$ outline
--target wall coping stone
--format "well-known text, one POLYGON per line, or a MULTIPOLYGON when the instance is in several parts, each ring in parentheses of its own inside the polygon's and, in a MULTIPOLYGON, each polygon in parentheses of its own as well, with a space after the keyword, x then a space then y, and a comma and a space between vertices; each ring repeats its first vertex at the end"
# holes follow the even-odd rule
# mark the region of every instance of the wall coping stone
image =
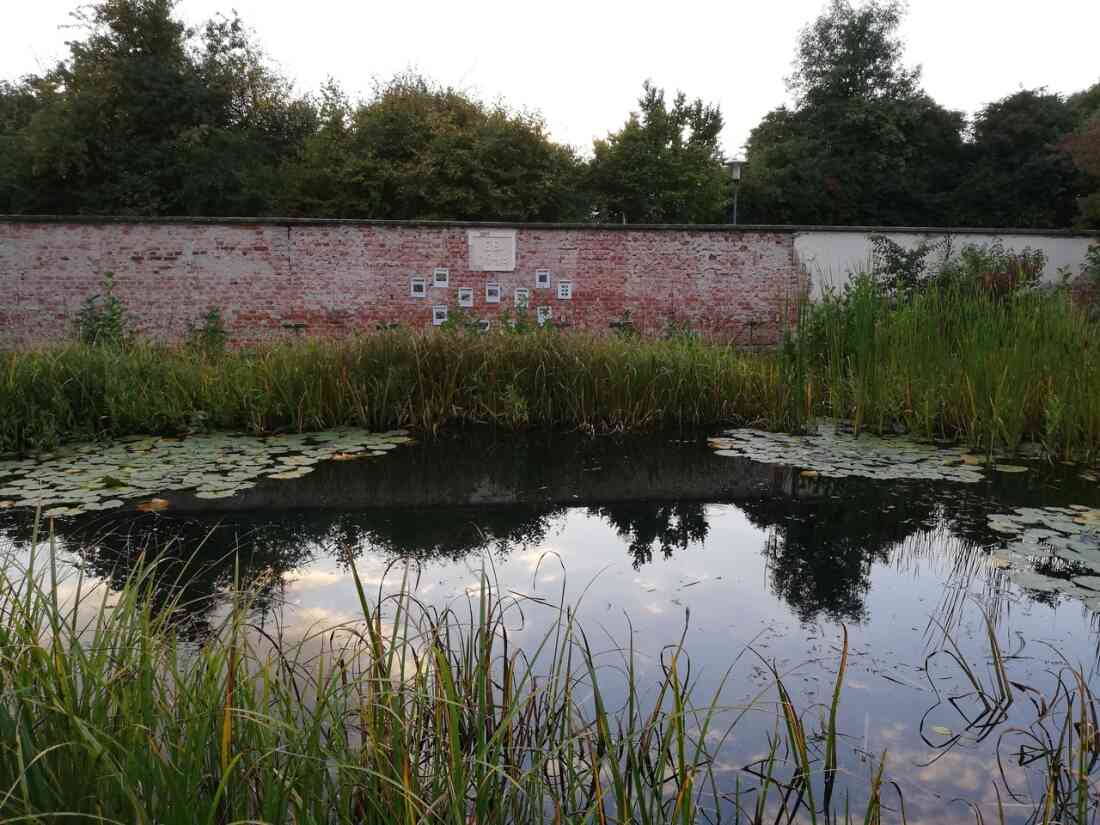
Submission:
POLYGON ((118 225, 174 225, 251 226, 301 227, 352 226, 427 228, 510 228, 543 231, 569 231, 588 230, 622 232, 647 231, 680 231, 732 233, 766 233, 801 234, 815 232, 828 232, 862 234, 936 234, 1000 236, 1007 235, 1066 238, 1071 237, 1100 238, 1100 231, 1067 229, 948 227, 791 225, 775 224, 657 224, 567 223, 488 221, 392 220, 272 217, 228 217, 68 215, 36 215, 0 214, 0 224, 32 223, 49 224, 118 225))

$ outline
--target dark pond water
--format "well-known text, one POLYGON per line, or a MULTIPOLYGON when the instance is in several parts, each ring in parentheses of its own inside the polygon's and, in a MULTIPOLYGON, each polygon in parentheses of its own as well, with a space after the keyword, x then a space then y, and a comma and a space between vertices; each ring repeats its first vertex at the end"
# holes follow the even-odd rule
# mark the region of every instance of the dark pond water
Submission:
MULTIPOLYGON (((120 580, 144 549, 190 554, 201 541, 201 570, 189 579, 189 596, 198 598, 189 629, 198 635, 219 616, 218 596, 232 580, 236 550, 244 579, 264 582, 256 620, 278 622, 291 630, 355 619, 359 609, 347 566, 353 561, 369 584, 396 590, 401 574, 389 567, 397 559, 416 561, 419 598, 440 605, 462 599, 487 567, 501 590, 579 603, 581 622, 611 650, 631 633, 643 660, 642 685, 657 682, 659 650, 684 632, 698 689, 708 697, 733 661, 738 661, 722 697, 726 704, 747 703, 772 683, 762 658, 775 664, 816 729, 816 705, 827 702, 838 663, 842 624, 849 632, 850 657, 840 714, 843 779, 856 811, 878 756, 888 750, 888 774, 903 786, 908 822, 974 822, 964 798, 991 810, 1002 769, 1020 800, 1005 799, 1009 821, 1022 821, 1042 789, 1035 775, 1015 764, 1011 728, 1032 723, 1035 709, 1022 697, 991 725, 958 667, 939 651, 948 632, 985 682, 992 680, 984 613, 993 618, 1011 680, 1049 693, 1067 660, 1095 679, 1099 642, 1093 613, 1074 597, 1019 588, 989 554, 1004 538, 989 530, 988 516, 1017 506, 1100 505, 1100 490, 1067 467, 1047 467, 1016 475, 995 475, 980 484, 808 479, 789 469, 713 455, 703 437, 659 438, 503 437, 469 432, 404 447, 376 462, 328 462, 294 481, 265 481, 232 497, 209 501, 174 492, 164 513, 109 512, 58 521, 68 560, 107 580, 120 580)), ((776 717, 769 711, 748 715, 720 756, 721 775, 730 781, 762 754, 776 717)), ((8 511, 0 526, 15 554, 26 553, 31 529, 27 516, 8 511)), ((512 643, 536 640, 551 616, 532 609, 512 643)))

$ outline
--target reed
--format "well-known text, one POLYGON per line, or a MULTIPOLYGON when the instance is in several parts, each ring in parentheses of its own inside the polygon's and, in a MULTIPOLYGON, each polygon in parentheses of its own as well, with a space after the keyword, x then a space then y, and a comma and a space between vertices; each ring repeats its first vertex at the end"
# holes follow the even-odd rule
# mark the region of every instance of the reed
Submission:
POLYGON ((979 451, 1016 450, 1024 440, 1040 443, 1053 458, 1087 458, 1100 451, 1100 351, 1096 345, 1099 328, 1065 291, 1033 289, 997 294, 955 281, 899 298, 891 297, 871 279, 863 276, 847 293, 806 306, 798 331, 783 350, 788 372, 800 371, 806 380, 807 407, 814 413, 850 420, 855 428, 889 432, 898 428, 923 437, 963 441, 979 451))
POLYGON ((318 430, 343 424, 378 429, 408 427, 431 432, 452 425, 487 424, 508 429, 539 427, 595 431, 702 426, 726 421, 782 426, 788 403, 775 356, 746 354, 724 346, 690 340, 646 340, 541 331, 528 334, 474 334, 457 329, 428 333, 394 331, 342 340, 290 341, 217 354, 139 342, 122 347, 73 345, 36 351, 0 353, 0 452, 48 447, 65 440, 144 433, 185 432, 195 427, 257 432, 318 430))
MULTIPOLYGON (((631 823, 692 825, 696 823, 855 822, 906 821, 900 786, 887 776, 888 755, 877 756, 869 777, 845 770, 838 755, 838 722, 848 647, 845 633, 833 692, 825 707, 800 712, 772 663, 773 683, 746 706, 722 705, 723 678, 710 695, 700 695, 683 639, 662 651, 657 679, 642 676, 633 642, 599 652, 565 604, 500 595, 490 576, 458 607, 437 609, 419 602, 408 571, 395 594, 369 593, 351 566, 361 613, 355 620, 296 636, 251 622, 248 595, 236 588, 220 625, 198 642, 183 641, 173 626, 180 600, 153 608, 150 595, 183 583, 186 565, 169 582, 160 563, 139 563, 118 590, 60 575, 52 542, 48 554, 20 568, 9 558, 0 566, 0 823, 259 823, 631 823), (747 713, 772 713, 775 730, 765 757, 732 777, 718 766, 747 713), (511 633, 526 610, 552 610, 548 630, 516 648, 511 633), (862 816, 852 810, 851 790, 864 800, 862 816), (840 775, 847 781, 843 802, 833 794, 840 775)), ((997 753, 1007 762, 1025 754, 1044 776, 1040 794, 1002 782, 1017 811, 1029 805, 1035 822, 1090 823, 1097 810, 1093 786, 1098 744, 1094 701, 1084 674, 1066 667, 1050 700, 1020 684, 1037 716, 1027 728, 1004 729, 997 753)), ((1013 699, 991 623, 989 641, 995 676, 989 683, 958 658, 972 688, 989 707, 1002 707, 1013 699)), ((973 721, 979 737, 991 736, 996 728, 986 717, 973 721)))
POLYGON ((1100 355, 1096 323, 1063 292, 1028 289, 1000 295, 955 282, 893 298, 870 278, 858 278, 850 291, 804 306, 799 324, 777 351, 749 352, 684 336, 656 339, 536 330, 521 334, 500 330, 484 336, 461 328, 421 332, 396 330, 341 340, 292 340, 229 351, 134 342, 120 346, 69 345, 33 351, 0 353, 0 452, 48 448, 67 440, 222 429, 260 433, 319 430, 342 425, 379 429, 406 427, 429 432, 478 423, 511 430, 542 428, 600 431, 747 425, 799 432, 817 415, 850 420, 855 428, 966 442, 979 451, 1016 450, 1025 440, 1041 444, 1052 457, 1082 459, 1100 454, 1100 355))

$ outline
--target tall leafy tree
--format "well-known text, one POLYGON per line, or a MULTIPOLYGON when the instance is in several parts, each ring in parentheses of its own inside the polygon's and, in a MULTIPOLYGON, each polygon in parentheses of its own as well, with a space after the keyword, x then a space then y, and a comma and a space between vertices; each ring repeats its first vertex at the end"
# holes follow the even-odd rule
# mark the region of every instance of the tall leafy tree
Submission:
POLYGON ((1077 201, 1087 184, 1064 145, 1064 138, 1073 131, 1077 121, 1073 109, 1062 96, 1039 89, 1020 91, 988 105, 976 115, 973 125, 973 143, 968 147, 971 167, 958 188, 955 221, 963 225, 1007 227, 1062 227, 1071 225, 1077 209, 1077 201))
POLYGON ((644 85, 638 112, 632 113, 622 129, 594 143, 594 152, 589 171, 589 185, 593 195, 595 216, 602 221, 641 223, 681 223, 722 222, 729 199, 729 182, 718 140, 724 121, 718 107, 704 104, 700 98, 690 102, 684 93, 678 93, 669 107, 664 92, 647 81, 644 85))
POLYGON ((21 211, 142 213, 146 214, 264 212, 277 188, 275 170, 314 128, 313 105, 292 95, 289 83, 272 71, 251 43, 239 18, 220 18, 195 31, 173 16, 174 0, 103 0, 76 15, 86 37, 69 43, 70 56, 43 77, 24 80, 17 92, 34 98, 30 119, 0 124, 4 139, 17 145, 21 154, 17 169, 0 170, 16 177, 0 188, 8 196, 4 208, 21 211))
POLYGON ((933 224, 945 222, 951 194, 961 173, 964 115, 941 107, 920 89, 920 69, 903 65, 903 44, 898 35, 903 6, 892 0, 873 0, 857 8, 846 0, 833 0, 822 15, 800 34, 794 72, 787 82, 794 104, 771 111, 751 134, 748 142, 744 210, 749 220, 765 223, 886 224, 933 224))
POLYGON ((1100 229, 1100 81, 1088 89, 1069 97, 1068 102, 1079 124, 1075 132, 1065 138, 1060 147, 1069 155, 1079 172, 1085 176, 1084 191, 1078 199, 1078 224, 1086 228, 1100 229))
POLYGON ((321 127, 307 142, 303 159, 291 173, 295 185, 289 195, 291 209, 304 213, 399 219, 540 220, 553 221, 579 218, 585 209, 577 194, 581 163, 572 150, 551 140, 539 115, 509 109, 501 104, 487 105, 455 89, 438 86, 419 76, 402 74, 377 90, 371 101, 352 107, 337 87, 329 86, 322 94, 321 127))

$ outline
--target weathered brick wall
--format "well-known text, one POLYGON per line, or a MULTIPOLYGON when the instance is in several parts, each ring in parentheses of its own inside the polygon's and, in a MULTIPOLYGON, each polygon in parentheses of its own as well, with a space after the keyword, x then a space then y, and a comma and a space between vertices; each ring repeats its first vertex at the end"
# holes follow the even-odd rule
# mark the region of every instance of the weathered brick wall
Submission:
POLYGON ((469 271, 466 225, 392 224, 353 222, 76 222, 0 219, 0 347, 22 347, 71 338, 77 313, 84 299, 100 292, 103 273, 114 273, 115 293, 125 304, 132 329, 145 337, 179 341, 210 307, 219 307, 233 339, 243 343, 287 334, 298 324, 308 334, 325 335, 374 330, 380 323, 424 327, 432 324, 432 306, 446 304, 456 313, 460 287, 473 287, 472 318, 498 320, 502 312, 514 313, 514 288, 528 287, 532 317, 539 306, 550 306, 554 320, 576 328, 604 330, 627 311, 638 329, 657 333, 673 320, 713 336, 754 344, 774 341, 794 296, 805 286, 795 256, 793 231, 777 230, 518 226, 514 272, 469 271), (501 304, 486 304, 485 285, 492 281, 502 287, 501 304), (449 287, 431 287, 435 267, 449 268, 449 287), (418 298, 409 294, 413 276, 427 279, 427 296, 418 298), (573 282, 572 300, 561 300, 556 293, 560 279, 573 282), (536 289, 536 270, 550 271, 551 289, 536 289))

